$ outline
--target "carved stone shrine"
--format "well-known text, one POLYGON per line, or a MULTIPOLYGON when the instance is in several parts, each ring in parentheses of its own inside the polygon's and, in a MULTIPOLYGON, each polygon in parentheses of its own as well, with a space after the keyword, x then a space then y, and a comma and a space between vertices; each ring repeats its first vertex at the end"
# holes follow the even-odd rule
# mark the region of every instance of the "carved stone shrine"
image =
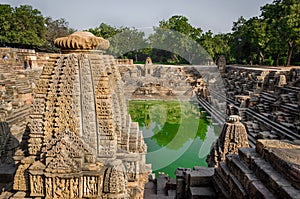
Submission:
POLYGON ((122 86, 121 77, 113 57, 109 55, 103 55, 102 50, 109 48, 109 42, 88 32, 77 32, 69 36, 56 39, 54 44, 62 50, 62 54, 54 62, 49 62, 44 68, 35 90, 34 95, 33 109, 30 118, 28 137, 23 138, 21 149, 16 152, 14 157, 17 169, 14 179, 13 189, 18 192, 12 198, 143 198, 144 186, 148 179, 148 175, 151 171, 150 165, 145 164, 145 155, 147 149, 137 123, 133 122, 128 114, 122 86))
POLYGON ((244 124, 240 122, 241 118, 240 116, 236 115, 232 115, 227 118, 227 121, 224 125, 222 129, 218 139, 216 141, 212 146, 210 153, 207 158, 208 165, 211 167, 218 167, 219 163, 220 162, 224 162, 226 158, 226 155, 233 154, 237 154, 238 152, 238 148, 245 148, 249 147, 246 128, 244 124))

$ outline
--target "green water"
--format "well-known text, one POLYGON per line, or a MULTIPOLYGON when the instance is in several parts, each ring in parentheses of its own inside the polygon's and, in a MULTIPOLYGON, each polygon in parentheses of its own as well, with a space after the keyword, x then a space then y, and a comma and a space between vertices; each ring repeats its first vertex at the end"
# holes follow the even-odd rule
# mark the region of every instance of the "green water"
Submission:
POLYGON ((154 173, 163 172, 167 174, 171 177, 175 178, 174 172, 179 167, 191 168, 194 166, 207 166, 206 157, 209 152, 212 143, 216 140, 217 136, 214 131, 214 128, 206 118, 206 114, 201 114, 201 110, 198 105, 190 102, 172 101, 129 101, 129 112, 132 118, 132 120, 138 122, 148 148, 146 158, 147 163, 152 164, 152 169, 154 173))

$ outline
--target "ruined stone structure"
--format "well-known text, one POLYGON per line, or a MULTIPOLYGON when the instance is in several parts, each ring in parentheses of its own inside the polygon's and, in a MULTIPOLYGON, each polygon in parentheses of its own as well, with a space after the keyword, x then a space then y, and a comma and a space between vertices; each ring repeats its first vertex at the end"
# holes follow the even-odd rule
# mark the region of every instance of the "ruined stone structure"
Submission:
POLYGON ((107 41, 89 34, 76 33, 70 37, 61 39, 56 42, 64 54, 47 56, 47 63, 37 56, 34 63, 40 66, 45 66, 40 79, 36 85, 41 71, 35 70, 23 70, 22 56, 34 57, 37 53, 30 50, 14 49, 0 49, 8 55, 8 61, 0 60, 0 150, 1 154, 0 171, 0 197, 25 198, 143 198, 143 188, 150 170, 144 159, 146 148, 137 124, 131 121, 126 109, 123 93, 130 94, 129 98, 178 99, 181 94, 188 99, 192 96, 197 96, 199 102, 221 125, 225 115, 236 115, 227 122, 217 143, 212 149, 211 159, 215 168, 194 167, 194 169, 176 169, 176 182, 162 174, 160 179, 154 180, 157 187, 152 186, 162 198, 195 198, 199 197, 216 198, 299 198, 299 175, 300 85, 300 67, 283 68, 261 67, 225 66, 225 60, 220 58, 218 66, 221 71, 222 79, 217 76, 213 66, 198 68, 187 66, 166 66, 153 64, 148 59, 144 65, 133 65, 132 60, 117 60, 100 52, 109 46, 107 41), (35 86, 34 105, 31 91, 35 86), (23 135, 31 111, 30 122, 23 135), (250 148, 246 143, 246 129, 250 148), (11 192, 1 196, 2 190, 11 192), (122 88, 122 79, 125 83, 125 89, 122 88), (234 136, 229 133, 234 133, 241 136, 234 136), (18 142, 22 143, 17 149, 18 142))
POLYGON ((300 139, 299 131, 300 129, 300 92, 299 88, 300 74, 300 67, 286 68, 277 68, 267 67, 263 68, 228 66, 227 65, 226 72, 223 76, 226 90, 226 97, 223 96, 227 103, 228 114, 237 114, 241 116, 242 122, 246 125, 248 132, 249 144, 255 147, 255 139, 287 139, 291 141, 300 139))
POLYGON ((220 94, 224 94, 225 95, 222 81, 217 66, 205 66, 195 65, 181 66, 167 65, 153 64, 150 58, 147 58, 145 65, 137 64, 123 64, 123 62, 119 62, 118 66, 121 73, 122 79, 125 83, 125 94, 128 99, 144 99, 183 100, 194 100, 197 95, 213 104, 214 108, 218 109, 222 112, 219 116, 221 123, 223 123, 225 116, 226 102, 217 95, 210 93, 211 88, 220 94))
POLYGON ((186 81, 188 75, 186 74, 188 69, 186 71, 183 66, 177 66, 159 65, 153 64, 149 57, 144 65, 138 64, 118 64, 122 76, 122 80, 126 83, 124 87, 126 96, 129 99, 179 99, 177 98, 189 99, 192 97, 192 93, 191 84, 186 81))
POLYGON ((216 166, 214 170, 210 168, 179 169, 177 171, 177 179, 176 198, 199 198, 203 197, 208 198, 300 198, 299 185, 300 179, 299 160, 300 156, 299 149, 299 127, 298 129, 300 108, 299 99, 299 68, 263 68, 228 66, 223 69, 222 77, 225 83, 226 97, 211 90, 209 94, 215 94, 222 98, 227 103, 226 114, 236 114, 240 115, 232 118, 235 122, 225 124, 219 138, 216 143, 212 148, 208 161, 209 166, 216 166), (242 136, 226 136, 226 130, 234 132, 242 131, 242 136), (290 142, 276 140, 266 140, 270 139, 288 139, 290 142), (249 143, 252 148, 248 147, 247 136, 249 139, 249 143))
MULTIPOLYGON (((15 163, 13 158, 15 151, 16 151, 19 144, 18 140, 11 134, 8 124, 5 122, 0 122, 0 190, 7 190, 10 185, 9 185, 13 180, 15 169, 15 163)), ((1 193, 0 196, 1 198, 1 193)))
POLYGON ((229 117, 229 121, 224 125, 219 138, 214 145, 208 158, 208 164, 215 167, 204 168, 196 166, 192 169, 186 168, 178 168, 176 172, 176 183, 172 184, 172 181, 165 178, 152 181, 154 187, 163 187, 163 193, 159 197, 164 198, 269 198, 299 198, 300 167, 299 138, 300 94, 299 90, 300 82, 300 71, 299 67, 284 68, 266 67, 224 66, 222 76, 225 84, 224 93, 218 93, 213 89, 209 89, 209 95, 206 100, 202 97, 202 93, 198 92, 199 102, 207 111, 211 110, 212 117, 218 118, 220 110, 211 103, 226 102, 226 115, 236 115, 229 117), (164 179, 164 186, 159 184, 164 179))
POLYGON ((136 97, 142 96, 143 97, 149 97, 147 96, 156 97, 167 97, 172 96, 174 95, 173 90, 160 85, 160 83, 152 84, 154 83, 150 83, 148 84, 144 84, 135 90, 132 94, 136 97))
POLYGON ((133 63, 134 63, 132 59, 114 59, 116 60, 116 64, 119 65, 133 65, 133 63))
POLYGON ((52 58, 50 57, 54 54, 49 53, 37 52, 36 51, 32 49, 28 49, 10 48, 0 47, 0 54, 1 58, 0 61, 0 65, 6 65, 4 66, 9 67, 12 69, 19 70, 23 70, 25 61, 27 65, 27 69, 30 69, 29 61, 30 59, 31 65, 31 69, 42 69, 42 67, 52 58), (1 57, 6 56, 6 61, 1 57))
POLYGON ((146 146, 137 123, 132 122, 127 112, 122 86, 121 78, 112 56, 102 54, 101 50, 108 49, 108 41, 86 32, 78 32, 68 37, 60 38, 55 41, 56 46, 61 48, 64 54, 56 58, 55 62, 49 62, 44 68, 35 90, 33 108, 30 119, 28 136, 23 138, 21 149, 17 151, 14 158, 16 162, 17 169, 14 179, 13 190, 18 192, 13 195, 13 198, 33 198, 37 197, 44 198, 143 198, 143 191, 150 169, 145 163, 146 146))
POLYGON ((227 120, 227 121, 224 125, 219 136, 219 137, 213 145, 211 149, 210 153, 207 158, 208 165, 211 167, 218 167, 219 162, 224 162, 227 154, 237 154, 238 152, 238 148, 242 148, 249 147, 247 135, 247 131, 244 125, 240 121, 240 117, 236 115, 231 115, 227 120))
POLYGON ((299 160, 300 154, 299 152, 300 146, 277 140, 258 140, 255 148, 238 148, 238 154, 229 154, 223 162, 220 162, 218 167, 214 169, 195 166, 193 169, 185 169, 181 168, 177 169, 176 174, 177 178, 176 183, 176 198, 180 199, 205 198, 236 198, 240 199, 249 198, 295 198, 299 198, 300 193, 299 188, 300 181, 299 160))
POLYGON ((0 62, 0 122, 6 122, 8 125, 12 134, 19 140, 20 140, 27 124, 33 100, 32 92, 33 88, 39 77, 41 70, 16 70, 8 63, 4 64, 0 62))
POLYGON ((218 68, 221 74, 222 72, 222 75, 225 71, 226 65, 226 60, 224 55, 221 55, 218 59, 217 63, 218 67, 218 68))

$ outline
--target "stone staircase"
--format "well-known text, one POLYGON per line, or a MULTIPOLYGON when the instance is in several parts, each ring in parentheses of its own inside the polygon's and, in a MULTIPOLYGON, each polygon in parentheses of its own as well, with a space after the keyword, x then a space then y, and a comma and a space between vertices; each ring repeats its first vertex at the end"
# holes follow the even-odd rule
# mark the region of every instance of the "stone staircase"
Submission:
POLYGON ((210 167, 210 168, 196 166, 192 169, 186 168, 188 169, 178 168, 176 171, 176 185, 177 183, 176 192, 176 198, 178 199, 185 198, 183 199, 189 198, 187 199, 201 198, 212 199, 217 197, 216 192, 214 188, 213 183, 214 168, 210 167))
POLYGON ((219 164, 219 167, 215 169, 214 180, 216 191, 220 198, 296 198, 300 198, 299 183, 300 170, 299 169, 299 163, 294 164, 285 159, 278 158, 278 150, 286 151, 285 155, 289 154, 293 151, 299 162, 300 151, 300 148, 288 149, 289 148, 279 149, 265 148, 264 143, 259 141, 256 146, 256 149, 252 148, 239 148, 239 154, 229 155, 226 157, 226 161, 219 164))

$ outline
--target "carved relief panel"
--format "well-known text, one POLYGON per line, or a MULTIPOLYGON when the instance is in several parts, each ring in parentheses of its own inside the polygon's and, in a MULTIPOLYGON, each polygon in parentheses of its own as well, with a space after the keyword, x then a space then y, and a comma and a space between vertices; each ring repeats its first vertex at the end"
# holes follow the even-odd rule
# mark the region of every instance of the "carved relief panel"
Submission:
POLYGON ((83 176, 83 197, 94 197, 98 195, 100 195, 101 185, 100 181, 98 176, 83 176))
POLYGON ((137 163, 132 161, 133 162, 128 161, 124 163, 127 173, 127 177, 128 181, 135 181, 137 178, 137 165, 138 167, 137 163))
POLYGON ((34 175, 30 174, 30 192, 31 190, 30 196, 44 196, 44 182, 42 176, 38 175, 34 175))

